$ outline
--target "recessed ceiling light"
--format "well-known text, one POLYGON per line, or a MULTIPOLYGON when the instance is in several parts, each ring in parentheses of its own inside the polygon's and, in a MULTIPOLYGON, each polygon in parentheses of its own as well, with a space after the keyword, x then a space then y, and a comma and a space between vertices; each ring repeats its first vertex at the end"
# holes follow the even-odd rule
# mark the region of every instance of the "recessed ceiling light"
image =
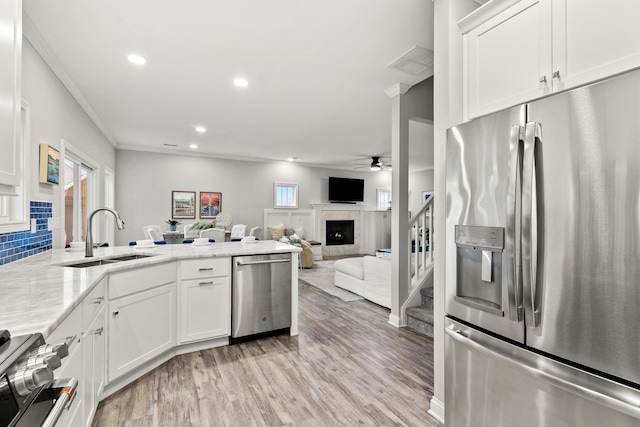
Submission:
POLYGON ((129 61, 137 65, 142 65, 146 64, 146 59, 139 55, 133 54, 132 54, 127 57, 129 61))
POLYGON ((198 147, 198 145, 194 143, 193 143, 188 146, 192 149, 197 149, 198 147))
POLYGON ((293 157, 289 157, 287 160, 291 162, 296 161, 302 160, 304 158, 300 157, 295 157, 295 156, 293 157))
POLYGON ((246 79, 242 78, 237 78, 235 79, 234 80, 234 84, 239 87, 244 87, 248 86, 248 82, 246 79))
POLYGON ((195 131, 199 133, 204 133, 206 132, 206 128, 202 126, 197 126, 196 128, 195 126, 195 131))

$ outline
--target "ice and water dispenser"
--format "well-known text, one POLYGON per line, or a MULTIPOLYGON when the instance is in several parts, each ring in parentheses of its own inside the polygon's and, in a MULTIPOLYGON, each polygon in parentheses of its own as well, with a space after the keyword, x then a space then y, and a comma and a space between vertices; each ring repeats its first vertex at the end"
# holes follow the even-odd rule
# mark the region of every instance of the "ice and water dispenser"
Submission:
POLYGON ((504 228, 497 227, 463 226, 458 224, 455 228, 455 240, 457 252, 456 261, 457 276, 455 301, 499 316, 505 315, 502 306, 502 258, 504 246, 504 228))

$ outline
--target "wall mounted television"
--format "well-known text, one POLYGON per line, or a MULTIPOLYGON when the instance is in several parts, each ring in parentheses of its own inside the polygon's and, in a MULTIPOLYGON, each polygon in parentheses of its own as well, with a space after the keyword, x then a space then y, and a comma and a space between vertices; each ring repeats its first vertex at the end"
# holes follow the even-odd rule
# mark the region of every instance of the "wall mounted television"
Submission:
POLYGON ((329 202, 336 202, 347 203, 364 202, 364 179, 343 178, 337 177, 329 177, 329 187, 328 196, 329 202))

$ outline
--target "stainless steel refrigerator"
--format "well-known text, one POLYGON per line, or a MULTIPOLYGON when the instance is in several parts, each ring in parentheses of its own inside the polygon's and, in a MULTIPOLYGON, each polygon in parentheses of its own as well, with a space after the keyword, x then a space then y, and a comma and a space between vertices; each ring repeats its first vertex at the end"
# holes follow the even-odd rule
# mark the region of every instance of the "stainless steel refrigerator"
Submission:
POLYGON ((446 174, 446 228, 445 419, 447 427, 474 426, 640 426, 640 70, 603 81, 470 121, 448 130, 446 174))

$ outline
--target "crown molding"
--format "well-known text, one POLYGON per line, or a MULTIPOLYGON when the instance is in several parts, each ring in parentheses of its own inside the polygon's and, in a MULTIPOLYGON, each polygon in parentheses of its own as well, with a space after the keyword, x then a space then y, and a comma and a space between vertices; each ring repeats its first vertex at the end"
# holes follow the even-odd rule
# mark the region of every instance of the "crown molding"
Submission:
POLYGON ((23 14, 23 34, 46 63, 79 104, 85 112, 107 139, 114 147, 118 147, 118 144, 100 119, 98 115, 76 86, 60 62, 50 48, 43 37, 25 12, 23 14))
POLYGON ((392 98, 400 95, 404 95, 412 86, 404 83, 397 83, 392 86, 384 91, 386 95, 392 98))

